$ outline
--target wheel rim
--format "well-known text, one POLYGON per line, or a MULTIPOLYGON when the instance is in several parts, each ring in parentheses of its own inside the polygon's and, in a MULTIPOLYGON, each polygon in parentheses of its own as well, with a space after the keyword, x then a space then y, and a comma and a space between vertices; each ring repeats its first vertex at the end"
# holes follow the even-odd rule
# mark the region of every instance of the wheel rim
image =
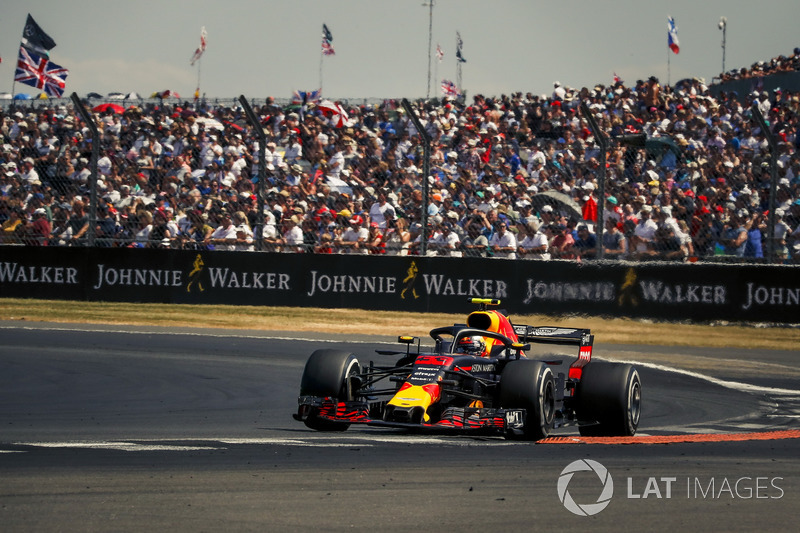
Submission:
POLYGON ((359 374, 359 363, 357 359, 353 359, 346 370, 345 375, 343 386, 343 391, 345 394, 345 399, 350 401, 356 399, 356 395, 352 385, 352 376, 359 374))
POLYGON ((631 385, 628 402, 629 404, 629 414, 631 423, 634 428, 638 427, 641 411, 641 384, 636 375, 631 385))
POLYGON ((552 380, 546 380, 546 381, 542 395, 542 415, 544 424, 548 425, 553 422, 555 411, 555 397, 554 384, 552 380))

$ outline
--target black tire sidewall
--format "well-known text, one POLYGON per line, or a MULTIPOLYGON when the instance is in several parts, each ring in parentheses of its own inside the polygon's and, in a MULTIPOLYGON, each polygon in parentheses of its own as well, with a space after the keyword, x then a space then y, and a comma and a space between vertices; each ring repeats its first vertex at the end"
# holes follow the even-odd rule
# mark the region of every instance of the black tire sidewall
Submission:
POLYGON ((600 362, 594 361, 584 367, 581 380, 577 388, 577 414, 580 421, 596 421, 597 425, 580 427, 581 435, 608 436, 633 436, 637 430, 641 414, 641 381, 638 371, 631 364, 600 362), (634 403, 634 396, 638 391, 638 400, 634 403))
POLYGON ((321 349, 312 353, 305 366, 301 381, 300 396, 328 396, 337 398, 341 401, 352 400, 352 391, 348 391, 347 377, 354 369, 358 371, 360 367, 357 358, 353 354, 343 351, 328 349, 321 349))
POLYGON ((539 361, 518 360, 509 362, 503 371, 499 385, 498 399, 500 407, 507 409, 520 408, 526 409, 526 418, 523 438, 533 440, 544 438, 548 435, 553 426, 555 411, 555 380, 552 372, 547 364, 539 361))
MULTIPOLYGON (((306 363, 301 381, 300 396, 334 397, 339 401, 347 401, 355 399, 347 378, 353 371, 359 372, 360 368, 358 360, 353 354, 339 350, 324 349, 313 352, 306 363)), ((315 408, 304 421, 306 426, 317 431, 343 431, 349 428, 350 424, 346 422, 340 422, 319 418, 315 408)))

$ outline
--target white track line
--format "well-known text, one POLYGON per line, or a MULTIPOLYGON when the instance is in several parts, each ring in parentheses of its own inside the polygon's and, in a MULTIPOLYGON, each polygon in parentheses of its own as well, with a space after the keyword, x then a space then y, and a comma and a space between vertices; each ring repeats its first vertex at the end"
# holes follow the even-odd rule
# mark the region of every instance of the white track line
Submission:
MULTIPOLYGON (((210 451, 227 449, 227 446, 240 445, 268 445, 337 448, 370 447, 383 443, 409 445, 407 444, 444 445, 463 447, 476 447, 516 446, 521 444, 497 438, 492 440, 429 438, 397 435, 391 436, 376 435, 342 435, 339 442, 331 441, 329 437, 287 438, 223 438, 219 439, 207 438, 149 439, 141 443, 124 441, 101 441, 13 442, 12 446, 27 446, 40 448, 110 450, 132 452, 165 451, 210 451), (186 445, 174 444, 177 442, 186 442, 186 445)), ((24 452, 24 449, 14 451, 0 451, 0 453, 24 452)))
POLYGON ((229 338, 242 339, 267 340, 279 340, 324 343, 372 344, 396 344, 396 341, 389 338, 384 342, 372 340, 343 340, 312 338, 281 336, 242 335, 229 333, 221 334, 214 333, 158 331, 115 330, 111 329, 77 328, 52 327, 48 326, 40 327, 28 326, 0 326, 0 329, 15 329, 33 331, 44 331, 67 332, 124 334, 155 335, 173 336, 180 335, 198 337, 229 338))
POLYGON ((739 391, 760 394, 766 394, 783 395, 800 396, 800 390, 766 387, 715 378, 696 372, 670 367, 658 364, 635 361, 620 361, 614 360, 614 362, 628 363, 636 366, 649 368, 661 371, 680 374, 704 380, 723 387, 739 391))

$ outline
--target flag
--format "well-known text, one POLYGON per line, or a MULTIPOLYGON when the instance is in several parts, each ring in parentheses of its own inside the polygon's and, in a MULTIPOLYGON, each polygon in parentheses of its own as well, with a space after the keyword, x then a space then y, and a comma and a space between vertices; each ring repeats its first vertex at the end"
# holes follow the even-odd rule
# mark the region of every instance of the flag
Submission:
POLYGON ((310 91, 302 91, 296 90, 293 92, 292 101, 293 104, 310 103, 316 102, 320 100, 321 96, 321 89, 310 91))
POLYGON ((436 55, 439 62, 441 62, 444 56, 444 53, 439 44, 437 43, 436 55))
POLYGON ((333 39, 332 34, 328 28, 326 24, 323 24, 322 31, 322 53, 325 55, 334 55, 335 51, 331 43, 333 39))
POLYGON ((668 17, 668 45, 674 54, 678 54, 680 49, 678 40, 677 31, 673 17, 668 17))
POLYGON ((39 56, 43 56, 49 59, 49 50, 56 46, 55 42, 48 34, 47 35, 35 21, 30 14, 28 14, 21 41, 22 46, 31 52, 39 56))
POLYGON ((292 104, 299 105, 299 119, 301 123, 303 123, 308 109, 308 104, 314 104, 320 101, 321 97, 321 88, 313 91, 304 91, 294 90, 292 98, 292 104))
POLYGON ((201 29, 201 34, 200 45, 195 51, 191 59, 190 64, 193 65, 200 59, 206 49, 206 43, 207 33, 204 25, 201 29))
POLYGON ((462 52, 463 42, 460 35, 460 32, 457 32, 457 44, 456 57, 458 62, 466 62, 466 59, 463 57, 462 52))
POLYGON ((441 86, 442 94, 446 96, 460 97, 460 93, 458 89, 455 84, 451 81, 447 80, 442 80, 441 86))
POLYGON ((65 89, 65 81, 68 74, 68 70, 54 63, 48 59, 39 56, 30 52, 22 45, 19 51, 19 56, 14 80, 29 85, 45 92, 48 96, 61 98, 65 89))
POLYGON ((624 83, 624 79, 623 81, 614 71, 613 76, 613 80, 614 84, 620 84, 624 83))

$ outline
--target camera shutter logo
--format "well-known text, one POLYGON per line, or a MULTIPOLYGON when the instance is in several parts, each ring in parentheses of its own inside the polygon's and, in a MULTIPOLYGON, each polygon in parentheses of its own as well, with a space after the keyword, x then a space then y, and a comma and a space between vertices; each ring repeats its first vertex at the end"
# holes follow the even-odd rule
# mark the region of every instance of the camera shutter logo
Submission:
POLYGON ((613 495, 613 481, 611 475, 603 465, 596 461, 588 459, 581 459, 570 463, 560 474, 557 485, 557 490, 560 501, 568 511, 580 516, 591 516, 599 513, 609 504, 613 495), (568 491, 568 486, 575 473, 583 471, 592 471, 596 474, 603 485, 602 492, 595 503, 581 504, 576 503, 568 491))

